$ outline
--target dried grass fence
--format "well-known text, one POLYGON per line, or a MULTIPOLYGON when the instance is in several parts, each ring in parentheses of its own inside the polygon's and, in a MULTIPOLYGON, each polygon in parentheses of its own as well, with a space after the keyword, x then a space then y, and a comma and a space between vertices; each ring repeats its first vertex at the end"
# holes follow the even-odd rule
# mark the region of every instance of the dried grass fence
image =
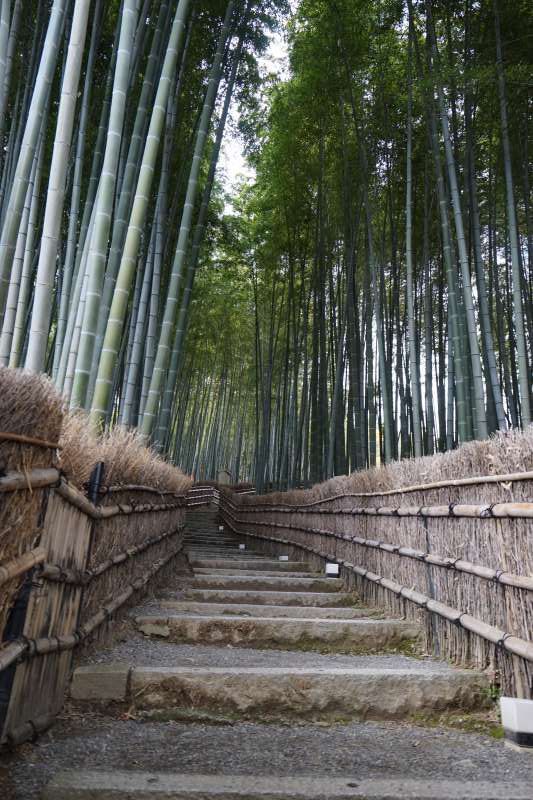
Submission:
POLYGON ((168 579, 181 552, 189 479, 146 449, 136 436, 120 429, 103 438, 95 437, 82 416, 66 417, 60 398, 46 379, 0 368, 0 729, 2 742, 19 743, 47 727, 62 706, 70 674, 73 650, 78 646, 98 642, 109 633, 111 623, 133 602, 136 593, 168 579), (96 461, 105 463, 104 483, 94 504, 82 490, 96 461))
MULTIPOLYGON (((506 695, 533 698, 533 485, 532 432, 497 437, 489 442, 467 445, 467 456, 478 449, 491 456, 489 464, 497 463, 523 470, 459 478, 464 449, 432 459, 436 474, 446 473, 451 461, 457 477, 427 482, 427 459, 403 463, 328 482, 310 491, 250 498, 221 492, 221 514, 235 531, 306 552, 320 561, 327 558, 340 564, 343 577, 365 602, 413 619, 420 619, 424 625, 428 650, 453 662, 490 670, 506 695), (406 472, 412 480, 411 486, 401 480, 406 472), (372 492, 372 477, 379 488, 372 492)), ((478 469, 488 465, 479 459, 478 469)))

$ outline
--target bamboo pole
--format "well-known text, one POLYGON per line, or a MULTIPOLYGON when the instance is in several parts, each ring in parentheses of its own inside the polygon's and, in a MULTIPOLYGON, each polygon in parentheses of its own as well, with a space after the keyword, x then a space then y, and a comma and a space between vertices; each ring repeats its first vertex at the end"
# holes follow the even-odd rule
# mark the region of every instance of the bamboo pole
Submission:
POLYGON ((354 507, 350 509, 331 510, 325 509, 310 511, 304 507, 287 507, 265 506, 259 507, 243 506, 239 509, 244 513, 265 513, 266 509, 271 513, 296 513, 339 516, 343 515, 358 516, 385 516, 439 518, 443 517, 458 518, 474 518, 479 519, 502 518, 525 519, 533 518, 533 503, 525 502, 504 502, 488 504, 469 504, 451 503, 444 505, 427 506, 367 507, 354 507))
POLYGON ((43 488, 56 485, 60 478, 60 474, 59 470, 51 468, 37 468, 31 470, 26 473, 10 472, 0 478, 0 493, 43 488))
POLYGON ((180 501, 172 503, 150 504, 141 504, 137 505, 129 504, 120 504, 102 507, 93 505, 88 499, 72 486, 62 480, 56 490, 66 501, 93 519, 107 519, 119 515, 128 515, 138 513, 156 512, 175 509, 184 507, 185 502, 185 498, 178 496, 180 501))
POLYGON ((8 432, 0 432, 0 441, 11 441, 29 445, 51 449, 61 449, 58 443, 52 442, 29 436, 8 432))
POLYGON ((18 576, 27 572, 33 567, 44 562, 46 557, 46 551, 42 548, 38 547, 14 559, 7 563, 0 566, 0 586, 18 576))

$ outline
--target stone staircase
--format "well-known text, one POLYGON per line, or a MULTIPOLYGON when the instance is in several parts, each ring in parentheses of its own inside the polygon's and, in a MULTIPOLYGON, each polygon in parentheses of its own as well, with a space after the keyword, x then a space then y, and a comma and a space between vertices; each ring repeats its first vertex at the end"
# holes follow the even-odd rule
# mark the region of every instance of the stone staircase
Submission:
POLYGON ((470 798, 533 798, 532 783, 516 773, 504 780, 496 768, 495 747, 512 764, 519 755, 506 752, 501 744, 462 733, 439 731, 441 749, 453 759, 470 744, 476 752, 469 771, 458 780, 454 763, 436 769, 429 752, 425 772, 414 768, 408 743, 414 735, 420 740, 432 735, 412 722, 446 713, 477 711, 488 702, 486 677, 472 671, 455 669, 420 656, 420 632, 415 624, 399 619, 385 619, 378 610, 361 607, 338 579, 318 574, 306 562, 281 560, 249 548, 220 524, 216 510, 190 511, 185 545, 193 572, 179 591, 167 593, 152 604, 134 612, 135 632, 130 639, 76 670, 71 690, 77 708, 95 708, 102 717, 112 717, 119 737, 121 721, 145 730, 144 747, 132 730, 131 752, 136 752, 133 766, 118 765, 107 752, 101 761, 82 760, 85 769, 56 773, 43 793, 46 800, 245 800, 340 800, 358 798, 470 798), (352 767, 337 763, 351 731, 359 732, 351 739, 352 767), (373 731, 378 738, 384 728, 388 733, 373 755, 373 731), (191 737, 197 741, 188 762, 178 743, 186 750, 191 737), (364 737, 368 763, 362 768, 361 748, 364 737), (164 755, 167 748, 177 754, 171 766, 164 755), (266 768, 263 759, 265 747, 271 755, 266 768), (159 741, 159 759, 150 742, 159 741), (219 764, 218 753, 226 752, 224 763, 219 764))

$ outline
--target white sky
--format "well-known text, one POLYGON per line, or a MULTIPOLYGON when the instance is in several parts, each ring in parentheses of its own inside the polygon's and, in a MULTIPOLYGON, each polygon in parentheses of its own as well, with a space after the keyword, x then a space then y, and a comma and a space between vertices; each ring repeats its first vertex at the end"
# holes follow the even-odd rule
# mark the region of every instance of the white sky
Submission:
MULTIPOLYGON (((237 110, 234 103, 230 112, 231 122, 227 127, 221 150, 219 162, 218 175, 226 189, 228 193, 244 178, 251 182, 254 177, 254 170, 247 164, 244 154, 243 144, 239 136, 235 133, 238 116, 237 110)), ((274 73, 284 77, 288 74, 288 52, 286 39, 283 31, 270 35, 270 45, 264 56, 259 59, 260 73, 262 77, 274 73)))

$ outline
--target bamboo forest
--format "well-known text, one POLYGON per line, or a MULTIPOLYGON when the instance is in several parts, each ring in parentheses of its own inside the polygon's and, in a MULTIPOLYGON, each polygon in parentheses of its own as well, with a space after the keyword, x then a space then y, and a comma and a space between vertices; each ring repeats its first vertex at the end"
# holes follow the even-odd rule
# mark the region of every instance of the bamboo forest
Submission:
POLYGON ((1 0, 0 29, 0 365, 49 375, 71 408, 85 410, 96 428, 135 427, 163 456, 197 479, 214 479, 223 466, 235 482, 253 482, 258 490, 303 487, 368 466, 455 449, 458 445, 531 424, 533 396, 533 205, 531 164, 533 125, 533 11, 530 0, 41 0, 1 0))

